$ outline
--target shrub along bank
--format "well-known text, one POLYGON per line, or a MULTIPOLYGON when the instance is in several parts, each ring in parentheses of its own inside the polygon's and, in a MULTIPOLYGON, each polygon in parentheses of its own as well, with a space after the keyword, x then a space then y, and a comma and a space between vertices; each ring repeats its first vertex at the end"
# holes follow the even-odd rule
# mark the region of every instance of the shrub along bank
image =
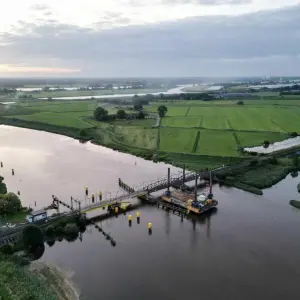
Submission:
POLYGON ((300 201, 295 200, 291 200, 290 202, 290 206, 291 205, 296 208, 300 209, 300 201))
POLYGON ((224 172, 220 175, 221 180, 227 185, 236 187, 243 190, 256 194, 261 195, 263 194, 262 189, 268 188, 276 184, 282 180, 288 175, 292 172, 296 177, 299 173, 295 172, 296 168, 292 159, 279 159, 272 157, 274 158, 264 158, 251 160, 248 164, 246 164, 242 167, 237 169, 224 172))

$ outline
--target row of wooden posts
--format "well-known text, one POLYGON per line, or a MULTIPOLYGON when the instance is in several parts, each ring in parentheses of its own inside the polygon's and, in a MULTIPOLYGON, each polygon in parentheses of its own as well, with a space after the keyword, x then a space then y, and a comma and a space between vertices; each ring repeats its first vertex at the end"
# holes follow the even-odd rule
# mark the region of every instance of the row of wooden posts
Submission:
POLYGON ((131 187, 129 186, 125 183, 119 178, 118 182, 120 187, 124 189, 125 190, 130 193, 134 193, 136 191, 131 187))

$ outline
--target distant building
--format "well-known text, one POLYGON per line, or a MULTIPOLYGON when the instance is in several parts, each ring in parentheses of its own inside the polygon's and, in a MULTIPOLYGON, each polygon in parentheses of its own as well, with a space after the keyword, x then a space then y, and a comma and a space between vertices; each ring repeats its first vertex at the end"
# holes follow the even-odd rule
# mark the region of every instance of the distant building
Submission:
POLYGON ((47 211, 43 210, 39 210, 37 211, 33 211, 28 215, 26 216, 26 220, 31 223, 34 223, 38 221, 45 220, 46 220, 48 216, 47 215, 47 211))

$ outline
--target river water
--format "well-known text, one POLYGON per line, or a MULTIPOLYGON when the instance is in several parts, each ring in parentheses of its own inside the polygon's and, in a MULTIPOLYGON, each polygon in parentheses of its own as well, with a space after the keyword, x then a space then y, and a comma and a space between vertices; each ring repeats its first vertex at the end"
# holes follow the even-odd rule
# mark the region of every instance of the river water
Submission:
POLYGON ((300 144, 300 136, 297 136, 297 137, 284 140, 280 142, 276 142, 273 144, 271 144, 266 148, 262 146, 250 147, 245 147, 244 150, 248 152, 265 153, 265 154, 270 153, 281 150, 291 148, 300 144))
MULTIPOLYGON (((219 207, 216 212, 197 221, 185 220, 151 206, 144 206, 139 209, 142 218, 139 225, 133 217, 132 227, 128 226, 127 217, 122 215, 101 222, 103 229, 111 234, 118 244, 114 248, 101 234, 91 227, 83 234, 83 241, 78 240, 72 243, 58 242, 52 247, 47 247, 41 260, 54 263, 74 273, 73 279, 80 289, 84 299, 96 300, 101 299, 200 299, 209 300, 298 299, 300 273, 300 211, 287 204, 290 199, 300 199, 296 187, 299 179, 288 176, 284 181, 273 187, 264 191, 264 196, 257 196, 232 188, 214 186, 214 195, 219 201, 219 207), (147 222, 153 222, 153 234, 149 235, 147 229, 147 222)), ((65 200, 70 196, 83 197, 84 186, 88 185, 91 191, 106 190, 117 191, 117 178, 121 177, 130 184, 155 179, 166 174, 167 164, 157 164, 91 144, 82 144, 72 139, 48 133, 4 126, 0 126, 0 159, 5 165, 0 171, 10 191, 20 190, 22 201, 28 205, 37 200, 37 208, 49 203, 52 193, 65 200), (15 177, 11 173, 11 168, 15 168, 15 177)), ((173 167, 172 172, 179 171, 173 167)))
MULTIPOLYGON (((93 98, 98 99, 115 98, 126 97, 131 97, 131 98, 136 95, 139 96, 144 96, 148 94, 157 95, 161 94, 161 93, 169 95, 176 94, 180 94, 185 87, 190 87, 194 85, 181 85, 174 88, 168 90, 168 91, 164 92, 160 92, 142 93, 130 94, 120 93, 119 94, 117 90, 116 93, 111 95, 106 95, 92 96, 94 95, 88 96, 79 96, 59 97, 54 97, 51 99, 60 100, 65 100, 84 99, 89 99, 93 98)), ((222 86, 205 86, 207 87, 203 87, 202 91, 216 91, 222 89, 222 86)), ((44 100, 48 98, 38 98, 44 100)))

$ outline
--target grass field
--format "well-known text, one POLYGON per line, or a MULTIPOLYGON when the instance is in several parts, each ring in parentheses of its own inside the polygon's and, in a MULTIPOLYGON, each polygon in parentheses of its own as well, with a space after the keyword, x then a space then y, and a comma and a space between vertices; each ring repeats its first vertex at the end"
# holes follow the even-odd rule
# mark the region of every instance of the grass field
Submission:
POLYGON ((225 152, 227 156, 238 156, 237 148, 237 144, 234 137, 232 132, 226 131, 222 131, 200 130, 200 137, 197 149, 197 154, 207 155, 222 156, 225 152))
POLYGON ((121 126, 115 126, 114 131, 116 138, 117 139, 122 143, 127 144, 134 147, 150 149, 155 149, 157 144, 156 145, 157 139, 157 129, 144 129, 143 127, 137 128, 139 127, 121 126))
POLYGON ((40 113, 35 113, 27 115, 17 115, 11 116, 11 118, 15 118, 27 121, 30 121, 43 123, 56 125, 61 126, 71 127, 81 129, 92 127, 89 123, 85 122, 82 118, 88 115, 88 112, 83 112, 61 113, 44 112, 40 113))
POLYGON ((193 148, 194 142, 197 134, 197 130, 193 129, 171 128, 161 128, 160 139, 160 150, 168 152, 172 152, 191 153, 193 148))
POLYGON ((31 121, 76 129, 89 129, 92 137, 99 143, 118 148, 117 143, 126 152, 126 144, 130 151, 134 148, 147 151, 153 151, 157 150, 174 154, 179 153, 186 155, 193 155, 193 165, 195 164, 194 157, 198 155, 220 157, 239 157, 243 154, 237 150, 241 147, 261 146, 265 140, 272 142, 283 140, 292 132, 300 132, 300 99, 282 99, 273 95, 271 100, 265 94, 262 100, 244 100, 244 105, 237 105, 237 99, 233 100, 200 101, 192 100, 186 101, 182 100, 178 101, 155 102, 143 107, 145 111, 156 113, 157 107, 163 103, 168 109, 167 115, 162 119, 160 132, 158 136, 158 129, 152 129, 152 125, 156 124, 156 119, 134 120, 116 120, 109 124, 96 121, 92 115, 97 106, 101 106, 108 110, 110 114, 115 113, 120 107, 107 103, 100 103, 96 100, 76 101, 52 101, 30 100, 20 101, 18 106, 6 106, 0 105, 0 117, 13 118, 20 120, 31 121))
POLYGON ((165 117, 164 119, 163 117, 162 124, 160 125, 171 127, 200 127, 202 122, 202 117, 194 117, 190 118, 182 117, 165 117))

